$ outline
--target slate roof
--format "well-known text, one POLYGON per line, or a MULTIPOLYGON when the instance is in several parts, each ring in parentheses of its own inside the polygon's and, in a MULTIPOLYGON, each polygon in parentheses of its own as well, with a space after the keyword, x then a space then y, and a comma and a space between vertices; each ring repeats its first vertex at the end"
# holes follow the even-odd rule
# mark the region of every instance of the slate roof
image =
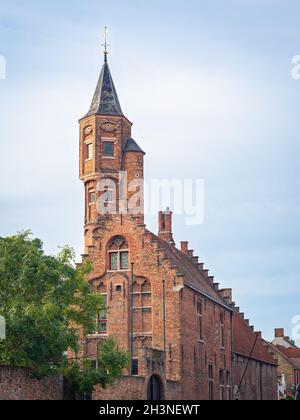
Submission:
POLYGON ((124 147, 123 152, 137 152, 145 154, 145 153, 140 147, 135 140, 131 138, 132 139, 128 139, 124 147))
MULTIPOLYGON (((233 337, 234 353, 238 354, 242 356, 249 357, 251 353, 253 346, 255 342, 256 336, 255 332, 250 329, 245 320, 241 317, 239 313, 235 312, 233 318, 233 337)), ((264 362, 269 364, 276 365, 275 361, 271 354, 267 351, 264 345, 262 339, 258 338, 252 357, 253 359, 264 362)))
POLYGON ((85 116, 98 115, 123 115, 123 114, 118 97, 111 74, 107 61, 105 61, 103 65, 93 98, 88 114, 85 116))
POLYGON ((197 290, 221 305, 226 307, 232 311, 232 309, 223 298, 215 289, 209 282, 205 277, 201 271, 193 261, 192 258, 185 254, 174 246, 170 244, 166 241, 153 234, 154 239, 159 243, 159 248, 165 251, 167 255, 172 261, 173 265, 177 267, 179 274, 185 275, 185 284, 197 290))

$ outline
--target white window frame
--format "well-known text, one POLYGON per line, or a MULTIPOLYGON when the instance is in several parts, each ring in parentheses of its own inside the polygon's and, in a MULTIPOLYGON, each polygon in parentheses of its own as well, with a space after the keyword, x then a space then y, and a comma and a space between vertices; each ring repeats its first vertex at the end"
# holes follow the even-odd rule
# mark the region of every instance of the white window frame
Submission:
POLYGON ((90 161, 94 159, 94 147, 92 139, 91 141, 89 141, 85 143, 87 147, 87 157, 86 161, 90 161), (91 152, 92 157, 90 157, 90 150, 92 153, 91 152))

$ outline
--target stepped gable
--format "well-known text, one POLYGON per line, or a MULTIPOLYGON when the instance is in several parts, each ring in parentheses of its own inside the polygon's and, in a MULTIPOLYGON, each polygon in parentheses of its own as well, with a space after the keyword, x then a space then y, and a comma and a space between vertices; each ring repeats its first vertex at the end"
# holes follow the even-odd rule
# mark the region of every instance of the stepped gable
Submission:
POLYGON ((153 234, 152 234, 154 239, 158 242, 159 248, 164 250, 172 261, 173 265, 177 267, 180 274, 184 275, 185 279, 185 285, 193 287, 214 300, 220 304, 226 307, 231 310, 231 308, 223 298, 216 290, 203 274, 193 260, 193 258, 185 254, 173 245, 153 234))
MULTIPOLYGON (((255 343, 256 335, 261 333, 256 333, 248 326, 246 321, 241 317, 240 313, 236 309, 233 319, 233 331, 234 353, 238 354, 245 357, 249 358, 254 344, 255 343)), ((256 344, 252 357, 253 359, 264 362, 269 364, 276 365, 274 358, 269 353, 266 349, 260 336, 256 344)))

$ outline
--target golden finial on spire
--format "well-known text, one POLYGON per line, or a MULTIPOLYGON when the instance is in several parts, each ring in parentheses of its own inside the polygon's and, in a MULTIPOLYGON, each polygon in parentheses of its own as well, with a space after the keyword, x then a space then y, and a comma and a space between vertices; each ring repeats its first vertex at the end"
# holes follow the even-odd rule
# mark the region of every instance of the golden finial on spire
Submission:
POLYGON ((107 61, 107 57, 109 53, 108 51, 108 47, 111 46, 107 43, 108 33, 108 28, 109 27, 105 26, 104 31, 104 44, 101 45, 104 47, 104 58, 106 63, 107 61))

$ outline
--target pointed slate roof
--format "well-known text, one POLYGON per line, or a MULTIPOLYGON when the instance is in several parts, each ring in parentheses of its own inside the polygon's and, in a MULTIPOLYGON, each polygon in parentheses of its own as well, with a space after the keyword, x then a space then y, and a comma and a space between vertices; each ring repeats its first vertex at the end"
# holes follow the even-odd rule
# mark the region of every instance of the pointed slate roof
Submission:
POLYGON ((131 139, 128 139, 125 145, 123 152, 137 152, 145 154, 145 153, 136 142, 134 139, 130 138, 131 139))
POLYGON ((96 88, 93 99, 91 104, 90 109, 86 117, 92 115, 123 115, 123 114, 118 97, 111 74, 108 63, 106 57, 105 59, 96 88))

